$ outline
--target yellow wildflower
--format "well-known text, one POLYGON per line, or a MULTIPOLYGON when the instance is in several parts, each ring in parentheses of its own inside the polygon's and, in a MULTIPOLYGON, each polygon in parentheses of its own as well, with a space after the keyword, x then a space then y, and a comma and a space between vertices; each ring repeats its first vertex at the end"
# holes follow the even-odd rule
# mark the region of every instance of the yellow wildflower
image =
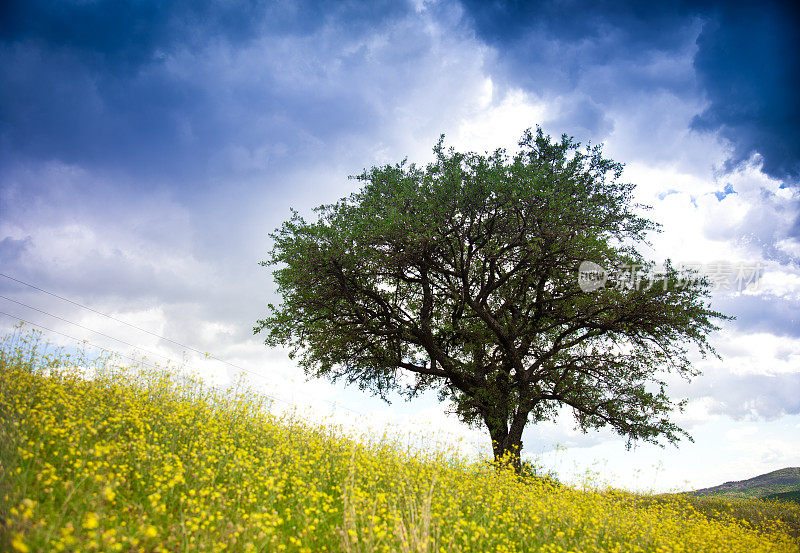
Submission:
POLYGON ((90 512, 85 515, 83 523, 83 528, 89 530, 96 529, 99 524, 99 520, 97 514, 93 512, 90 512))
POLYGON ((18 534, 12 539, 11 544, 13 549, 21 553, 28 553, 30 550, 28 546, 24 542, 21 535, 18 534))

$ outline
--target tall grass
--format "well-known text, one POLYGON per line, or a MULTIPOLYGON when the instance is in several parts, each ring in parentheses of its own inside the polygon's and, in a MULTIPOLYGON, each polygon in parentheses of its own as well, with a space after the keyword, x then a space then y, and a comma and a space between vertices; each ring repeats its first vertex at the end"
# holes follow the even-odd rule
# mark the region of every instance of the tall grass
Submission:
POLYGON ((254 393, 221 391, 163 370, 119 366, 109 359, 89 361, 44 350, 34 334, 6 337, 0 350, 0 516, 2 523, 0 549, 22 551, 221 551, 356 552, 689 551, 797 551, 799 543, 789 526, 792 517, 775 517, 768 511, 756 525, 734 512, 710 514, 682 496, 640 496, 620 491, 585 492, 536 478, 520 479, 517 475, 440 450, 422 452, 402 447, 399 441, 351 438, 334 428, 310 424, 296 416, 273 416, 265 400, 254 393))

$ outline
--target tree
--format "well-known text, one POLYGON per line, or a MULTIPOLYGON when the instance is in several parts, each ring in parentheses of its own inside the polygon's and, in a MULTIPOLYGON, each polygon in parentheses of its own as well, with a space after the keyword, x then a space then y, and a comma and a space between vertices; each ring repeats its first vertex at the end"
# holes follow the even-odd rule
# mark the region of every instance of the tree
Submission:
POLYGON ((718 328, 713 321, 728 318, 709 308, 709 282, 695 274, 691 283, 668 262, 661 269, 638 252, 648 233, 660 227, 640 214, 648 208, 632 202, 633 185, 620 182, 622 165, 604 157, 599 146, 583 148, 565 135, 556 142, 539 129, 525 132, 513 157, 500 148, 492 154, 461 153, 443 147, 443 136, 434 149, 435 161, 422 168, 406 162, 372 168, 355 177, 364 187, 349 197, 316 209, 317 221, 308 222, 296 212, 271 235, 274 244, 265 265, 276 266, 273 275, 283 302, 257 323, 254 332, 267 331, 266 344, 287 346, 309 375, 354 383, 386 399, 389 390, 398 390, 410 398, 427 389, 438 389, 440 400, 449 400, 462 422, 487 427, 495 456, 518 467, 525 424, 554 418, 562 406, 570 407, 582 431, 607 426, 628 438, 628 446, 637 441, 677 443, 681 436, 692 438, 667 417, 683 404, 667 397, 663 376, 671 371, 688 379, 697 374, 689 362, 689 348, 716 355, 706 336, 718 328), (578 280, 583 262, 593 262, 599 281, 578 280))

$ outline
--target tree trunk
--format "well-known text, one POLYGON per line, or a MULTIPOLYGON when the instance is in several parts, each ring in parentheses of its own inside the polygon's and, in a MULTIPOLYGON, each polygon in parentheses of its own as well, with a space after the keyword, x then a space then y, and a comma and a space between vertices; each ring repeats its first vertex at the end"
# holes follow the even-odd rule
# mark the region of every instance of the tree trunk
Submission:
POLYGON ((527 421, 528 413, 517 412, 513 418, 510 429, 504 417, 484 415, 484 421, 488 428, 492 441, 492 445, 494 457, 494 461, 500 465, 506 465, 511 466, 518 474, 521 470, 522 432, 527 421))

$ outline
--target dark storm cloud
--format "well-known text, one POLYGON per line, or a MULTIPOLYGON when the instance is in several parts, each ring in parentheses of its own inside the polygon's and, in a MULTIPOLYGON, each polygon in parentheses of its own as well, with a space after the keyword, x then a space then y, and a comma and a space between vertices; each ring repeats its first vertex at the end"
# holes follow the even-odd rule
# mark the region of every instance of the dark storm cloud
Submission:
POLYGON ((687 16, 687 11, 671 3, 653 2, 633 2, 628 5, 610 2, 482 2, 478 0, 463 0, 467 20, 471 22, 478 37, 496 48, 500 74, 509 82, 545 96, 579 92, 587 98, 579 100, 582 104, 557 118, 559 129, 586 138, 602 139, 611 126, 599 112, 613 105, 628 102, 633 92, 644 91, 651 95, 663 90, 683 92, 692 85, 682 74, 660 68, 654 71, 649 69, 657 65, 657 56, 665 52, 676 57, 694 39, 697 23, 687 16))
MULTIPOLYGON (((796 180, 800 175, 800 104, 795 100, 800 92, 800 39, 798 9, 787 7, 792 3, 754 2, 609 2, 597 1, 534 2, 462 0, 462 5, 478 36, 497 49, 502 72, 509 81, 538 93, 569 92, 579 88, 599 105, 624 104, 636 90, 652 95, 663 89, 681 97, 701 95, 708 105, 691 123, 693 129, 717 132, 733 146, 731 166, 748 159, 756 152, 762 156, 764 172, 776 178, 796 180), (644 67, 659 55, 676 56, 688 45, 696 46, 694 57, 695 83, 669 72, 645 71, 644 67), (612 82, 594 78, 599 67, 609 68, 612 82)), ((593 111, 576 110, 569 128, 599 132, 608 127, 593 111)))
POLYGON ((349 31, 359 33, 405 13, 407 8, 403 2, 377 2, 306 0, 287 2, 260 2, 253 0, 218 2, 210 0, 191 0, 164 2, 152 0, 132 1, 101 0, 93 2, 70 0, 55 3, 44 0, 6 1, 0 8, 0 39, 6 43, 32 41, 50 48, 66 48, 82 52, 87 65, 104 66, 104 70, 135 70, 142 65, 152 62, 158 55, 177 47, 201 48, 206 42, 219 40, 240 46, 264 34, 293 36, 310 34, 332 21, 346 22, 349 31))
POLYGON ((800 102, 796 101, 800 93, 800 5, 789 2, 778 4, 762 2, 750 4, 725 3, 712 12, 697 40, 698 50, 693 64, 709 103, 707 108, 695 118, 692 124, 695 129, 716 131, 730 142, 734 150, 731 165, 746 161, 757 152, 763 159, 762 171, 774 178, 797 182, 800 177, 800 102))
MULTIPOLYGON (((572 55, 571 59, 564 59, 560 69, 568 74, 574 74, 591 65, 621 59, 638 57, 651 50, 674 50, 681 46, 684 37, 672 31, 686 25, 685 17, 689 10, 674 2, 635 2, 573 1, 540 3, 515 1, 485 2, 478 0, 461 0, 477 32, 487 42, 502 47, 525 43, 539 45, 541 49, 521 49, 503 52, 516 62, 537 64, 541 57, 550 53, 540 45, 551 40, 558 43, 552 48, 563 54, 572 55), (582 57, 573 56, 580 52, 582 57)), ((518 77, 531 84, 548 81, 548 75, 538 75, 524 72, 518 77)))
MULTIPOLYGON (((291 62, 292 49, 281 40, 312 41, 306 48, 314 48, 314 35, 329 27, 346 39, 377 28, 404 14, 404 3, 304 2, 272 3, 246 2, 43 2, 3 2, 0 18, 0 159, 52 160, 160 176, 195 176, 228 149, 251 149, 263 144, 278 144, 276 152, 291 152, 310 137, 321 138, 369 125, 371 109, 346 87, 316 88, 312 84, 326 68, 308 59, 305 68, 291 62), (250 75, 227 74, 233 55, 250 75), (301 76, 308 72, 310 87, 304 87, 301 76)), ((340 55, 334 61, 347 64, 347 55, 340 55)))

